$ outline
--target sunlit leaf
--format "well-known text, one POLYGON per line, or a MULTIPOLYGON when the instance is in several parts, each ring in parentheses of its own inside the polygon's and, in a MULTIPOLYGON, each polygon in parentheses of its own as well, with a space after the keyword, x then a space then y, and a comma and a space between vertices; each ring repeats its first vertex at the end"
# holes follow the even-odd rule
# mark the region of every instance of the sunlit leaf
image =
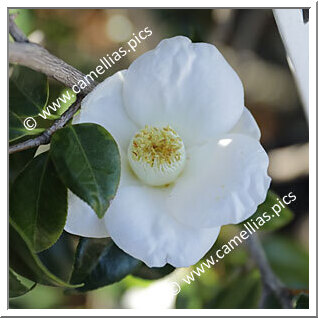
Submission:
POLYGON ((56 119, 60 117, 76 100, 76 94, 71 90, 73 89, 63 87, 61 88, 59 84, 58 88, 60 89, 54 88, 56 89, 50 87, 50 92, 49 101, 48 99, 47 107, 51 105, 52 106, 56 105, 56 111, 51 111, 53 110, 49 108, 51 113, 50 118, 52 119, 56 119))

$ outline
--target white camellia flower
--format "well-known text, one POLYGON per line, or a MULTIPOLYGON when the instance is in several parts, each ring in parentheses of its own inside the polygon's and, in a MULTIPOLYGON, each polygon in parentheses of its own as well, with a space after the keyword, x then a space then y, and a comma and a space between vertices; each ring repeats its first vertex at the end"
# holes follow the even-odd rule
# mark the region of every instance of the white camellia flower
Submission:
POLYGON ((250 112, 244 106, 243 86, 238 76, 215 47, 205 43, 192 43, 188 38, 179 36, 161 41, 155 49, 144 54, 134 61, 128 69, 117 73, 100 84, 84 99, 79 116, 74 119, 74 123, 92 122, 101 125, 111 133, 119 146, 121 157, 121 178, 118 191, 103 219, 99 219, 88 205, 73 194, 69 192, 69 209, 65 231, 87 237, 111 237, 122 250, 152 267, 160 267, 168 263, 176 267, 187 267, 198 262, 212 246, 217 238, 221 225, 239 223, 251 216, 265 199, 271 181, 267 174, 268 157, 260 143, 260 131, 250 112))

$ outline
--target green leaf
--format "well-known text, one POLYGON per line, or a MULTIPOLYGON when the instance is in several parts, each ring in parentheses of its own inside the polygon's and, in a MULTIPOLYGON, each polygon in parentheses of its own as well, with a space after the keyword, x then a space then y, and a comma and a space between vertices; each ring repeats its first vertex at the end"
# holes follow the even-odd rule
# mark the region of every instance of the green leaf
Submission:
POLYGON ((67 209, 67 189, 60 180, 48 153, 41 154, 32 160, 15 181, 11 188, 10 199, 10 217, 22 230, 24 235, 29 240, 33 250, 36 252, 46 249, 56 242, 63 230, 66 221, 67 209))
POLYGON ((262 308, 267 309, 281 309, 283 308, 280 302, 280 301, 274 293, 270 291, 268 291, 264 296, 263 294, 262 308))
POLYGON ((154 280, 162 278, 168 275, 174 271, 176 267, 170 266, 172 265, 168 264, 163 267, 157 267, 149 268, 146 264, 142 264, 135 272, 134 270, 133 276, 141 278, 148 280, 154 280))
POLYGON ((57 107, 55 111, 50 110, 51 113, 50 118, 52 119, 56 119, 60 117, 76 100, 76 95, 71 88, 66 88, 61 85, 51 86, 50 84, 50 93, 49 100, 47 104, 48 105, 60 104, 60 108, 57 107))
POLYGON ((13 269, 9 269, 9 298, 13 298, 21 296, 32 290, 36 285, 37 284, 34 284, 30 287, 25 286, 19 279, 16 274, 11 270, 13 269))
POLYGON ((64 230, 62 234, 59 238, 50 248, 36 254, 48 270, 58 277, 65 281, 69 281, 73 267, 76 248, 77 243, 79 238, 70 234, 65 231, 64 230))
POLYGON ((9 232, 9 264, 12 269, 17 273, 33 281, 44 285, 55 286, 68 287, 70 288, 79 287, 79 285, 72 285, 65 282, 60 279, 47 270, 33 250, 31 245, 27 237, 26 238, 20 228, 19 228, 10 217, 9 232))
POLYGON ((84 283, 85 285, 76 290, 83 292, 96 289, 119 281, 131 273, 140 265, 140 261, 127 254, 116 246, 110 238, 100 239, 81 238, 77 248, 74 266, 74 268, 70 282, 73 284, 84 283))
POLYGON ((34 117, 43 109, 47 102, 48 98, 48 82, 46 76, 23 66, 16 65, 12 67, 13 70, 9 82, 9 141, 13 141, 25 136, 38 134, 44 130, 44 128, 38 125, 32 130, 27 130, 24 125, 24 120, 28 117, 34 117))
POLYGON ((268 260, 273 270, 283 283, 290 288, 297 289, 301 289, 308 288, 309 282, 309 257, 307 252, 296 241, 280 236, 272 236, 262 241, 264 248, 268 260))
MULTIPOLYGON (((289 209, 287 205, 283 203, 282 199, 276 194, 273 191, 269 190, 266 199, 262 204, 258 206, 257 211, 248 219, 253 219, 253 221, 259 224, 264 224, 259 226, 259 230, 263 230, 270 231, 276 230, 285 226, 294 218, 293 212, 289 209), (270 219, 268 222, 264 216, 264 213, 266 213, 270 219), (284 206, 284 208, 279 204, 279 200, 284 206), (275 210, 277 213, 276 215, 275 210)), ((244 224, 247 220, 239 224, 244 224)), ((290 198, 287 200, 292 202, 290 198)))
POLYGON ((17 65, 13 66, 13 71, 10 77, 9 86, 9 99, 10 109, 16 114, 20 117, 34 116, 41 112, 46 103, 48 99, 48 82, 47 77, 43 74, 23 66, 17 65))
POLYGON ((260 274, 256 269, 248 273, 240 273, 236 275, 230 280, 227 283, 212 300, 205 305, 204 308, 221 309, 246 309, 257 308, 259 301, 261 293, 261 285, 260 274))
POLYGON ((294 297, 293 302, 293 307, 296 309, 309 309, 309 295, 307 294, 302 293, 294 297))
POLYGON ((9 155, 9 182, 10 188, 16 178, 33 158, 37 148, 33 148, 23 151, 19 152, 9 155))
POLYGON ((94 124, 80 124, 59 129, 53 136, 51 143, 50 152, 58 173, 61 179, 68 188, 75 194, 90 205, 100 219, 103 217, 111 201, 115 196, 119 182, 120 176, 120 157, 118 148, 112 136, 101 126, 94 124))
POLYGON ((35 128, 31 130, 27 130, 24 126, 24 120, 25 119, 21 118, 10 110, 9 111, 9 142, 12 142, 22 138, 22 137, 29 136, 37 135, 44 131, 46 129, 42 127, 35 128))

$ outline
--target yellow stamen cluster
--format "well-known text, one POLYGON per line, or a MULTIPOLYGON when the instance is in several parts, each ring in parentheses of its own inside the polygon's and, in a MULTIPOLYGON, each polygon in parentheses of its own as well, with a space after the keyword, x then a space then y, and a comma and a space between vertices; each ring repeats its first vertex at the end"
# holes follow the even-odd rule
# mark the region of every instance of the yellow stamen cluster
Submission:
POLYGON ((131 150, 132 154, 132 158, 136 161, 143 161, 147 163, 152 167, 155 165, 159 167, 164 164, 171 164, 172 162, 179 161, 181 156, 180 151, 183 146, 183 142, 176 132, 169 126, 162 128, 152 127, 146 126, 136 134, 132 142, 132 146, 131 150))

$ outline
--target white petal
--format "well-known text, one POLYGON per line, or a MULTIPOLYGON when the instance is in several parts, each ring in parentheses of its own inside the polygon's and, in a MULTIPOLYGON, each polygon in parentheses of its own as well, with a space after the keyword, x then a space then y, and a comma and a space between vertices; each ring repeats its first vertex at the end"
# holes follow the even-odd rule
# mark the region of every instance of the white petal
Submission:
MULTIPOLYGON (((136 183, 134 175, 129 170, 126 151, 130 140, 134 135, 137 129, 134 124, 127 116, 123 107, 122 96, 122 87, 124 79, 124 72, 119 72, 108 78, 100 84, 89 94, 85 98, 82 103, 82 107, 79 115, 74 118, 73 123, 82 123, 86 122, 95 123, 101 125, 110 132, 119 146, 121 157, 121 174, 120 185, 128 185, 136 183)), ((105 223, 103 219, 99 219, 89 205, 70 192, 69 195, 69 203, 67 220, 65 230, 74 234, 86 237, 107 237, 108 235, 105 227, 105 223)))
POLYGON ((85 237, 101 238, 109 236, 103 219, 99 219, 96 214, 87 203, 83 201, 75 195, 70 191, 68 191, 68 212, 66 224, 64 228, 69 233, 85 237))
POLYGON ((85 97, 82 103, 81 110, 78 116, 74 117, 73 123, 85 123, 89 122, 98 124, 102 126, 111 134, 122 149, 126 151, 130 140, 138 130, 134 124, 127 115, 123 106, 122 89, 126 71, 121 71, 106 79, 101 83, 90 93, 85 97))
MULTIPOLYGON (((66 224, 64 228, 67 232, 77 235, 85 237, 99 238, 108 237, 109 235, 106 229, 105 222, 105 215, 103 218, 99 219, 96 214, 90 206, 70 191, 68 191, 68 212, 66 224)), ((139 184, 139 182, 136 178, 131 171, 127 158, 127 157, 124 153, 121 157, 121 175, 119 187, 129 186, 139 184)), ((105 214, 107 214, 110 209, 109 207, 105 214)))
POLYGON ((215 135, 229 131, 239 119, 243 110, 244 100, 243 86, 237 75, 214 45, 203 43, 192 43, 188 38, 180 36, 161 41, 157 48, 142 55, 131 64, 126 74, 123 91, 125 107, 130 118, 140 126, 151 125, 159 126, 170 124, 179 134, 186 144, 200 143, 215 135))
POLYGON ((195 227, 211 227, 239 223, 252 215, 256 210, 257 206, 265 200, 271 179, 267 176, 268 156, 259 142, 252 138, 238 134, 230 134, 217 141, 212 141, 204 146, 193 147, 189 152, 189 161, 182 174, 178 179, 171 193, 168 205, 172 214, 180 221, 195 227))
POLYGON ((257 123, 249 110, 248 110, 245 106, 242 114, 239 120, 235 126, 233 127, 229 133, 239 134, 243 134, 251 137, 257 139, 255 140, 260 140, 261 134, 260 130, 257 124, 257 123))
POLYGON ((167 196, 170 190, 168 189, 149 187, 140 185, 120 188, 111 206, 106 214, 105 220, 107 229, 111 237, 119 247, 132 256, 143 261, 150 267, 160 267, 168 263, 176 267, 186 267, 194 264, 201 259, 214 243, 219 233, 219 228, 201 229, 195 229, 182 224, 177 221, 167 213, 167 196))

